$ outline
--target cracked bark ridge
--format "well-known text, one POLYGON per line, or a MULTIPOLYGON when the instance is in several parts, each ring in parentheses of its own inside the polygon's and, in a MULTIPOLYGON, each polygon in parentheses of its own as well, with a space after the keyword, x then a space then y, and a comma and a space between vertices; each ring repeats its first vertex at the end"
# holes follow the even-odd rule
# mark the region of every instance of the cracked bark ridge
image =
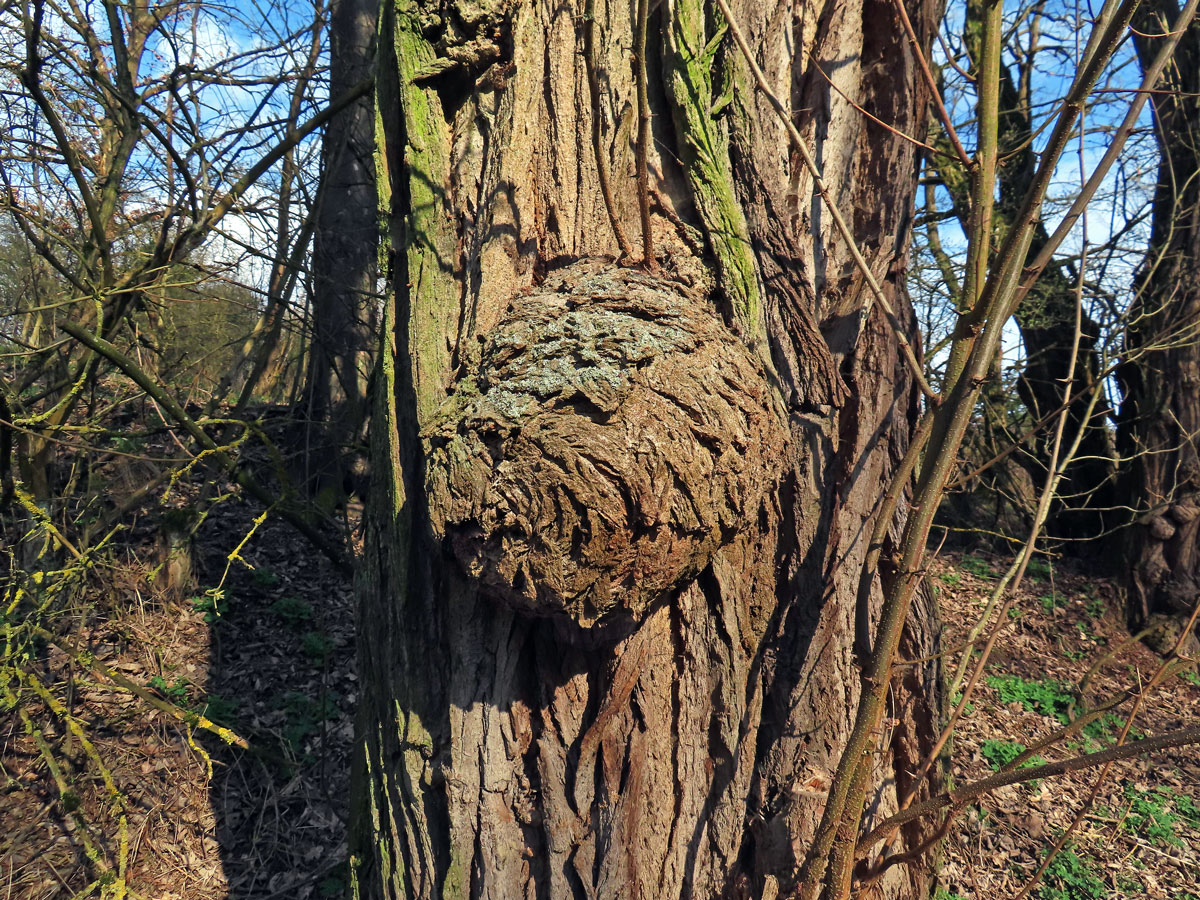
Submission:
POLYGON ((553 273, 540 288, 515 300, 499 324, 483 337, 480 360, 426 431, 426 478, 433 531, 488 594, 530 615, 564 617, 581 626, 643 621, 656 602, 704 569, 716 551, 757 518, 783 467, 787 438, 782 409, 758 359, 720 320, 702 289, 599 261, 584 261, 553 273))

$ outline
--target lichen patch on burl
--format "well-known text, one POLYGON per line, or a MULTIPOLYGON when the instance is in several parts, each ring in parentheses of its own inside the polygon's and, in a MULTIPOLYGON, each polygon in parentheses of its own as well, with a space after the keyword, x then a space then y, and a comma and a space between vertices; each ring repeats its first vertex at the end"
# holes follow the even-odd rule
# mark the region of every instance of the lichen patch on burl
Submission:
POLYGON ((742 529, 756 526, 762 504, 776 482, 787 438, 783 414, 758 359, 722 322, 701 293, 686 285, 590 260, 555 272, 535 292, 514 299, 510 313, 484 337, 479 364, 425 433, 432 528, 485 592, 530 614, 566 617, 585 628, 622 617, 639 622, 653 605, 705 567, 715 551, 742 529))

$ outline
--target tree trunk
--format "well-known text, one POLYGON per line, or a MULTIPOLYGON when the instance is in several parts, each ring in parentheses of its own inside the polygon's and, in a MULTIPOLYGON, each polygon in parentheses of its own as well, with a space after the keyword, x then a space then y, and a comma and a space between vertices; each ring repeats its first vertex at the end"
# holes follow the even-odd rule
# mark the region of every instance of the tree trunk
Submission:
MULTIPOLYGON (((656 261, 642 267, 635 162, 638 105, 629 50, 636 46, 630 3, 400 2, 386 9, 379 99, 394 251, 372 443, 373 484, 360 607, 362 709, 353 866, 362 897, 758 897, 791 887, 818 819, 860 692, 855 652, 867 642, 882 597, 877 578, 859 606, 859 577, 875 511, 911 436, 919 403, 893 333, 865 286, 768 101, 752 93, 749 73, 711 3, 674 0, 657 5, 648 25, 649 187, 656 261)), ((903 287, 918 149, 865 117, 851 103, 919 140, 928 96, 890 2, 766 5, 744 0, 731 4, 767 76, 822 164, 831 191, 910 334, 917 328, 903 287)), ((869 806, 873 820, 892 810, 938 725, 939 673, 933 662, 899 668, 869 806)), ((920 602, 909 617, 903 656, 935 656, 938 631, 934 606, 920 602)), ((931 873, 926 863, 891 869, 880 896, 922 897, 931 873)), ((926 43, 941 12, 934 1, 914 0, 908 10, 926 43)))
MULTIPOLYGON (((371 322, 376 319, 378 261, 378 199, 375 166, 375 108, 370 94, 350 105, 330 122, 325 131, 323 147, 324 172, 315 224, 313 254, 312 342, 306 381, 306 414, 309 424, 308 478, 313 492, 330 491, 339 497, 346 450, 359 440, 366 409, 366 375, 370 367, 371 322)), ((368 76, 375 53, 378 4, 375 0, 332 0, 330 11, 330 97, 339 97, 368 76)))
MULTIPOLYGON (((1200 88, 1200 29, 1193 25, 1181 41, 1153 99, 1160 162, 1148 255, 1139 275, 1125 337, 1125 356, 1118 374, 1124 391, 1118 434, 1122 458, 1127 461, 1121 479, 1121 501, 1138 516, 1120 536, 1127 579, 1130 619, 1141 624, 1153 613, 1187 614, 1200 598, 1200 281, 1200 187, 1195 176, 1200 167, 1200 111, 1194 99, 1200 88)), ((1146 35, 1162 34, 1177 11, 1175 0, 1154 0, 1140 8, 1134 39, 1144 66, 1155 55, 1159 41, 1146 35)))

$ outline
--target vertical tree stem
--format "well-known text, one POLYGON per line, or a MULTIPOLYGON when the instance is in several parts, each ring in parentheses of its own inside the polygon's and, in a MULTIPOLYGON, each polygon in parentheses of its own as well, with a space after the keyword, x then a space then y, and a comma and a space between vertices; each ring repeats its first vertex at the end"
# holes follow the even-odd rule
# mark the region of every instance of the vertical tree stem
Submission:
POLYGON ((596 23, 595 0, 587 0, 584 15, 584 61, 591 105, 591 138, 600 189, 608 217, 621 253, 622 257, 632 257, 632 249, 621 225, 611 186, 608 158, 602 146, 601 123, 601 92, 598 73, 598 53, 596 37, 596 23))
MULTIPOLYGON (((1094 84, 1120 42, 1139 0, 1124 0, 1102 35, 1089 39, 1089 55, 1068 92, 1035 177, 997 259, 978 295, 970 326, 955 338, 965 346, 960 375, 940 394, 944 399, 935 413, 928 454, 916 488, 911 515, 904 529, 895 582, 888 587, 873 651, 863 670, 861 696, 853 727, 832 782, 826 807, 801 871, 799 894, 805 900, 817 900, 823 884, 844 885, 844 873, 830 870, 830 854, 842 831, 843 816, 858 820, 864 804, 866 779, 856 778, 860 766, 868 765, 886 706, 892 666, 912 599, 922 580, 922 563, 928 534, 989 367, 999 345, 1004 324, 1014 310, 1013 297, 1052 174, 1094 84)), ((853 855, 839 852, 835 856, 840 867, 853 864, 853 855)))
POLYGON ((968 36, 976 27, 981 31, 973 49, 978 53, 978 101, 977 105, 978 141, 975 158, 969 171, 970 185, 970 212, 967 261, 959 322, 943 389, 951 388, 961 372, 981 322, 980 294, 986 280, 990 256, 998 147, 1000 75, 1003 24, 1002 20, 1003 4, 1000 0, 976 0, 968 5, 968 36))
POLYGON ((656 263, 650 213, 648 159, 650 132, 650 118, 647 81, 646 58, 649 0, 638 0, 635 40, 635 63, 634 72, 637 92, 638 124, 635 157, 639 210, 642 234, 643 264, 647 269, 654 270, 656 263))

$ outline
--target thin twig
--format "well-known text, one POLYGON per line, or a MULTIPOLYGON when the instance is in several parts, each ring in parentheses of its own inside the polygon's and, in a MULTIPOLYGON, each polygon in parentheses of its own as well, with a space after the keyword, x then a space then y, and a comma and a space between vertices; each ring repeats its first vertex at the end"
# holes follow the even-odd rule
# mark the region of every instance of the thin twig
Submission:
POLYGON ((813 64, 813 68, 843 100, 859 113, 897 137, 931 154, 939 156, 952 156, 947 151, 919 140, 871 113, 861 105, 848 96, 826 72, 815 58, 810 50, 809 57, 813 64))
MULTIPOLYGON (((1071 822, 1042 860, 1038 868, 1014 900, 1025 900, 1034 889, 1057 854, 1061 852, 1094 803, 1114 764, 1115 760, 1105 764, 1085 798, 1082 806, 1071 822)), ((1200 601, 1194 607, 1190 617, 1171 650, 1147 684, 1138 694, 1116 741, 1117 746, 1124 745, 1136 716, 1145 700, 1147 693, 1163 681, 1169 672, 1172 662, 1177 658, 1185 640, 1191 635, 1200 612, 1200 601)))
MULTIPOLYGON (((176 400, 142 370, 136 363, 106 340, 95 335, 75 322, 59 322, 59 327, 100 356, 106 358, 120 369, 151 397, 156 400, 205 452, 202 456, 215 458, 218 468, 227 472, 240 485, 269 507, 276 505, 279 499, 266 489, 248 472, 238 467, 235 460, 207 434, 176 400)), ((343 552, 319 531, 299 512, 284 504, 279 504, 280 515, 329 558, 341 571, 349 573, 352 569, 343 552)))
POLYGON ((1129 759, 1158 751, 1200 743, 1200 725, 1178 730, 1069 759, 1011 772, 1002 772, 944 793, 915 805, 886 819, 860 841, 863 846, 872 845, 884 837, 893 828, 907 823, 954 804, 978 798, 1008 785, 1053 777, 1071 772, 1094 768, 1109 762, 1129 759))
POLYGON ((962 144, 953 125, 950 115, 944 104, 940 88, 930 69, 904 4, 904 0, 893 0, 899 18, 910 41, 911 47, 938 111, 939 118, 952 144, 956 156, 965 169, 970 170, 974 164, 962 144))
POLYGON ((120 673, 110 669, 89 652, 77 652, 66 646, 51 633, 40 627, 34 625, 31 630, 39 637, 58 649, 82 667, 100 675, 121 688, 135 695, 152 707, 186 725, 193 725, 214 734, 226 743, 246 750, 250 749, 249 742, 230 729, 216 724, 205 716, 183 708, 163 698, 157 696, 148 689, 137 684, 120 673))
POLYGON ((584 13, 584 63, 591 104, 591 141, 597 169, 599 186, 609 220, 623 258, 632 257, 632 249, 622 227, 612 192, 607 154, 603 151, 601 129, 601 92, 598 73, 595 0, 587 0, 584 13))

